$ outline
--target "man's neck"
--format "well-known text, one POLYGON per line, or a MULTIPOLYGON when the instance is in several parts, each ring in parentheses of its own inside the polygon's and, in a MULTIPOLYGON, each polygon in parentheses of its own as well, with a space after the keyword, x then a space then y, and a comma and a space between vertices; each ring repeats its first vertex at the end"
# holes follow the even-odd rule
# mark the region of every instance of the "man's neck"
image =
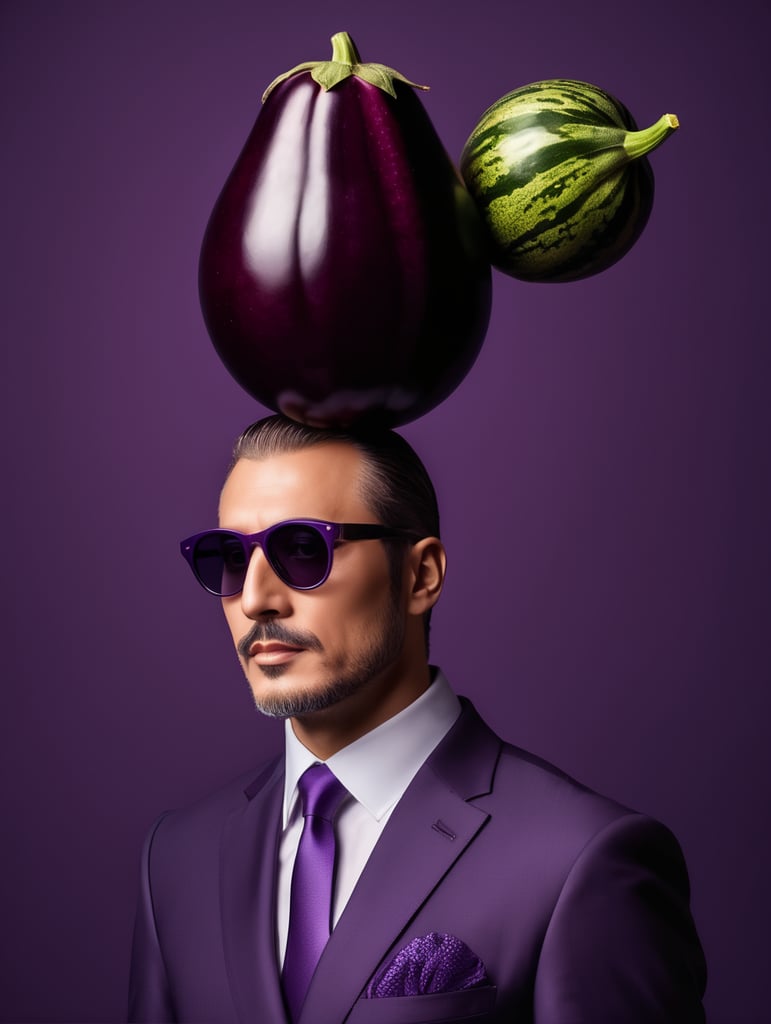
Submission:
POLYGON ((339 751, 405 709, 426 691, 431 683, 431 670, 426 662, 407 676, 401 675, 398 682, 386 675, 370 680, 355 693, 330 707, 291 719, 292 728, 297 739, 320 760, 325 761, 339 751))

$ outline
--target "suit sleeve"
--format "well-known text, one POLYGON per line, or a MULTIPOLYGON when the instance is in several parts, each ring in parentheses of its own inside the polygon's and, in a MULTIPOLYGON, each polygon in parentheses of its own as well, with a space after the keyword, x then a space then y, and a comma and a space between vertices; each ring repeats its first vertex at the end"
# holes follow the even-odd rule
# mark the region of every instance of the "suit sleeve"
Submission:
POLYGON ((677 840, 664 826, 641 815, 629 814, 604 827, 580 853, 565 882, 546 931, 537 969, 534 999, 534 1024, 596 1024, 601 1021, 632 1024, 704 1024, 702 1001, 706 977, 704 958, 689 908, 689 885, 684 861, 677 840))
POLYGON ((151 881, 151 857, 153 842, 165 814, 158 819, 150 831, 143 848, 138 902, 136 915, 130 968, 128 1021, 132 1024, 164 1024, 177 1021, 155 922, 151 881))

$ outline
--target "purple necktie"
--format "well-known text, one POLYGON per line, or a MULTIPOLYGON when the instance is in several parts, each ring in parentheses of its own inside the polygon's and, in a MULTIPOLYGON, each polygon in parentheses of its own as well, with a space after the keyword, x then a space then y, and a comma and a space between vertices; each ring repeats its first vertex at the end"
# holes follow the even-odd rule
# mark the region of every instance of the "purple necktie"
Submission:
POLYGON ((349 793, 324 764, 315 764, 304 772, 298 783, 305 821, 292 873, 289 929, 282 978, 288 1008, 293 1021, 297 1020, 312 976, 322 952, 330 936, 332 896, 336 848, 333 822, 343 800, 349 793))

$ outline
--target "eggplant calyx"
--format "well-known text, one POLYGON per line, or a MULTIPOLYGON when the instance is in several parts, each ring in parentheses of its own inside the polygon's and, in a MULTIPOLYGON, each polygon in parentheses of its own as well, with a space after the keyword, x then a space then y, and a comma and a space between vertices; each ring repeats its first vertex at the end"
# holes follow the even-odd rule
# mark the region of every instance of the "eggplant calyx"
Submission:
POLYGON ((347 32, 338 32, 331 39, 333 50, 331 61, 305 62, 276 78, 265 91, 262 97, 263 103, 278 84, 287 79, 308 70, 314 81, 327 92, 349 77, 356 77, 373 85, 396 98, 395 81, 400 81, 414 88, 428 90, 428 86, 418 84, 410 80, 392 68, 376 63, 362 63, 357 48, 347 32))

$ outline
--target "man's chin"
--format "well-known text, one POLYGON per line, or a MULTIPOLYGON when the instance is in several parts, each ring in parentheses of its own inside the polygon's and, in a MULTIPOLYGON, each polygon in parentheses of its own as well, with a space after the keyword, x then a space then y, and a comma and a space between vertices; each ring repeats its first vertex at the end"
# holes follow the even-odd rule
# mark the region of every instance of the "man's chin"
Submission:
MULTIPOLYGON (((292 687, 276 688, 272 693, 263 686, 257 688, 250 686, 255 706, 264 715, 275 718, 286 718, 309 714, 331 707, 357 692, 361 685, 358 679, 352 680, 343 679, 323 685, 313 690, 292 687)), ((263 677, 275 680, 284 673, 275 669, 284 669, 284 666, 269 666, 270 672, 265 672, 266 666, 260 666, 263 677)))

